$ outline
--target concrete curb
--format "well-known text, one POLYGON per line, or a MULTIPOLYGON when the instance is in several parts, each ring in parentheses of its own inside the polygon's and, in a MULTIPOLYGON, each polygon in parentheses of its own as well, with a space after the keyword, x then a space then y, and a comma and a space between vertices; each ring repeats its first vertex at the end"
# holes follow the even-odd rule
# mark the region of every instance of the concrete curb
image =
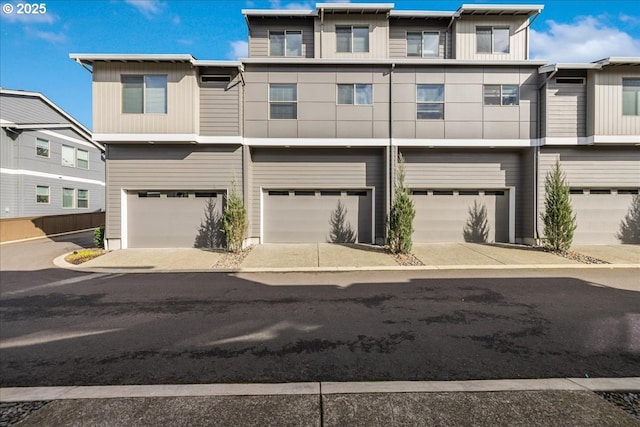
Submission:
POLYGON ((493 392, 553 390, 566 391, 640 391, 640 377, 628 378, 567 378, 452 381, 403 381, 381 382, 317 382, 274 384, 207 384, 173 385, 72 386, 66 387, 14 387, 0 388, 0 402, 8 402, 50 400, 161 397, 220 396, 291 395, 314 395, 368 393, 426 393, 449 392, 493 392))

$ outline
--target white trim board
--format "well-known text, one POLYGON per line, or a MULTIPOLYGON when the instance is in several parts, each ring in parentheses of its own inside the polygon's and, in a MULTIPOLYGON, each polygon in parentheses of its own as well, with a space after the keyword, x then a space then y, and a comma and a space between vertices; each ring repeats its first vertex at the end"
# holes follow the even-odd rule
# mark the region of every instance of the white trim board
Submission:
POLYGON ((0 174, 33 176, 37 177, 74 182, 78 182, 103 186, 105 186, 105 182, 91 179, 54 174, 36 171, 27 170, 21 169, 14 169, 0 168, 0 174))

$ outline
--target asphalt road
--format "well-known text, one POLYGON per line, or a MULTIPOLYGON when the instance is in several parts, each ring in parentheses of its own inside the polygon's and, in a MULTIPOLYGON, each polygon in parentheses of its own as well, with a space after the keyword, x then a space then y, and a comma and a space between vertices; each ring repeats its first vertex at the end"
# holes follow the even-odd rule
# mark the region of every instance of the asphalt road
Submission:
MULTIPOLYGON (((323 274, 256 274, 232 275, 219 273, 153 274, 89 274, 58 270, 48 264, 26 270, 19 266, 11 268, 4 256, 20 260, 13 252, 21 252, 28 258, 37 254, 28 243, 0 247, 2 266, 0 293, 0 386, 254 382, 492 379, 503 378, 590 377, 640 376, 640 293, 600 285, 638 282, 638 270, 541 270, 429 272, 363 272, 323 274)), ((40 249, 39 256, 84 242, 57 242, 58 249, 40 249)))

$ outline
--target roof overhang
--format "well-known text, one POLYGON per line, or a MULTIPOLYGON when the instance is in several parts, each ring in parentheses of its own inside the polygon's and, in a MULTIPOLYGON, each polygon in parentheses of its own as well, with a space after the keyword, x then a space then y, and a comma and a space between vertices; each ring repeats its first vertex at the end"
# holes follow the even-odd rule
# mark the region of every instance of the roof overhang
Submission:
POLYGON ((589 63, 564 63, 548 64, 541 67, 538 69, 539 74, 551 73, 560 70, 600 70, 606 67, 613 66, 640 66, 640 57, 610 57, 589 63))
POLYGON ((303 9, 298 10, 266 9, 244 9, 240 11, 245 17, 245 19, 252 17, 272 18, 301 17, 310 17, 317 16, 316 11, 303 9))
POLYGON ((455 12, 456 16, 467 15, 474 15, 513 16, 517 15, 530 16, 540 13, 544 7, 543 5, 529 5, 525 4, 519 5, 510 5, 506 4, 502 5, 492 4, 494 5, 484 4, 464 4, 455 12))
POLYGON ((396 5, 392 3, 316 3, 316 10, 332 13, 357 13, 361 14, 366 13, 389 13, 396 5))
POLYGON ((170 63, 188 63, 196 67, 205 67, 236 68, 242 70, 242 62, 238 61, 206 60, 198 60, 190 54, 77 54, 73 53, 68 55, 71 59, 84 66, 92 66, 96 62, 112 62, 161 63, 165 62, 170 63))
POLYGON ((455 12, 447 11, 421 11, 399 10, 391 10, 390 13, 390 17, 394 18, 417 19, 450 19, 455 17, 455 12))

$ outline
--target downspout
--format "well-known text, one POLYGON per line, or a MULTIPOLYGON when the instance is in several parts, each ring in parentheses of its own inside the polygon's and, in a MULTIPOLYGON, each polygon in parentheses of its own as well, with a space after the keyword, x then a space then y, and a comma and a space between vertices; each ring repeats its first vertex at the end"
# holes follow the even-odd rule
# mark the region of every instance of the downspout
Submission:
POLYGON ((324 23, 324 8, 320 8, 320 24, 319 45, 319 57, 323 59, 323 43, 324 23))
MULTIPOLYGON (((393 113, 392 109, 393 103, 393 96, 392 98, 393 90, 393 74, 396 64, 392 62, 389 72, 389 111, 388 115, 389 119, 388 129, 389 133, 388 160, 388 184, 387 182, 388 190, 388 205, 386 208, 386 216, 388 218, 393 201, 394 183, 395 176, 394 171, 394 158, 393 135, 393 113)), ((387 238, 386 234, 387 232, 386 222, 385 225, 385 242, 387 238)))

